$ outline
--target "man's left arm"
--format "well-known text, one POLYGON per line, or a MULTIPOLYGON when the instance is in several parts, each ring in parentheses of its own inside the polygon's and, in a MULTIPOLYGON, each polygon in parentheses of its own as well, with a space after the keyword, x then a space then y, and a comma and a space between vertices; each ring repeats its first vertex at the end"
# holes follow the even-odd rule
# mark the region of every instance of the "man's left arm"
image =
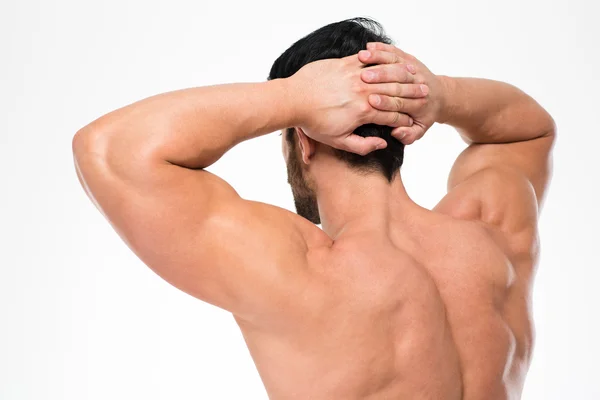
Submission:
MULTIPOLYGON (((324 60, 303 68, 297 77, 258 83, 229 84, 183 90, 151 97, 103 116, 78 132, 72 142, 78 176, 88 195, 131 249, 152 269, 171 284, 200 299, 230 311, 246 319, 256 319, 288 306, 287 299, 294 299, 307 280, 306 256, 310 248, 328 243, 326 235, 308 221, 286 210, 262 203, 243 200, 227 182, 203 169, 216 161, 229 149, 242 141, 291 126, 304 126, 307 131, 316 130, 325 135, 330 128, 338 141, 349 140, 354 127, 367 122, 389 122, 400 119, 393 113, 380 112, 368 106, 366 85, 359 78, 361 64, 355 55, 354 59, 324 60), (319 96, 318 87, 327 90, 328 96, 319 96), (328 104, 319 97, 327 97, 328 104)), ((358 141, 354 138, 353 145, 374 146, 376 138, 358 141)))

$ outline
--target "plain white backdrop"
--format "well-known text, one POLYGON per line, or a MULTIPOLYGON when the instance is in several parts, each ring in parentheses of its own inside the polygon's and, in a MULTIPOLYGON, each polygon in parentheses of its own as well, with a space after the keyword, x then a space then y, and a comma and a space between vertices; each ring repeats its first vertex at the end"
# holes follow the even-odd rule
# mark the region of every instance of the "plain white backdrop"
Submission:
MULTIPOLYGON (((527 91, 552 113, 559 126, 554 177, 540 222, 542 250, 533 299, 538 341, 523 400, 600 399, 600 311, 600 216, 600 156, 597 117, 600 104, 598 2, 589 1, 434 1, 274 1, 230 2, 129 0, 81 1, 1 0, 0 5, 0 333, 0 400, 108 399, 264 399, 268 398, 231 315, 187 296, 162 281, 134 256, 88 199, 76 179, 70 141, 77 130, 102 114, 153 94, 186 87, 231 82, 265 80, 273 61, 294 41, 325 24, 357 16, 369 16, 381 22, 398 46, 420 58, 433 72, 449 75, 484 77, 507 81, 527 91)), ((243 197, 294 209, 280 150, 280 137, 273 134, 239 145, 209 169, 229 181, 243 197), (251 149, 260 149, 260 159, 250 159, 251 149)), ((443 196, 448 169, 465 145, 451 129, 436 125, 423 139, 407 148, 403 177, 410 196, 425 207, 432 207, 443 196)))

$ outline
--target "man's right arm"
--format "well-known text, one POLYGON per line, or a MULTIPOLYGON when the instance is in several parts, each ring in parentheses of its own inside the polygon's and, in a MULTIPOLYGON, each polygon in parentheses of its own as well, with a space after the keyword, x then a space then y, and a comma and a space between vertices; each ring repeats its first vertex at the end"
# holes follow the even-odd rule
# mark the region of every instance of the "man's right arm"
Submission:
POLYGON ((491 232, 507 252, 520 259, 533 261, 537 256, 538 247, 537 224, 541 207, 551 175, 551 154, 556 134, 555 124, 550 115, 532 98, 510 84, 484 79, 439 77, 443 88, 443 105, 435 121, 452 125, 469 145, 457 158, 448 176, 448 193, 434 209, 461 219, 478 220, 493 228, 491 232))
POLYGON ((552 117, 532 98, 513 86, 506 83, 491 80, 472 78, 452 78, 439 76, 444 88, 444 107, 440 110, 437 122, 448 124, 456 128, 462 137, 469 145, 456 160, 448 179, 448 187, 449 191, 466 181, 476 177, 476 174, 495 175, 497 179, 503 177, 508 180, 517 180, 512 185, 519 185, 518 181, 524 179, 533 187, 537 204, 541 205, 551 175, 551 153, 556 133, 556 128, 552 117))

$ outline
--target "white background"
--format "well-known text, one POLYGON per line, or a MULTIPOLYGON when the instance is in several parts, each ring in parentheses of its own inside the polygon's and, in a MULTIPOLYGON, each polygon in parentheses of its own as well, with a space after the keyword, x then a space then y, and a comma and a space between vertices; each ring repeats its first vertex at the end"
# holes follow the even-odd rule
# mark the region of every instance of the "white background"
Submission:
MULTIPOLYGON (((275 58, 298 38, 328 23, 356 16, 370 16, 380 21, 401 48, 416 55, 435 72, 454 76, 477 76, 509 81, 529 93, 551 112, 559 126, 553 182, 541 221, 542 255, 535 288, 534 309, 538 340, 523 399, 600 399, 599 250, 600 159, 597 120, 600 86, 598 3, 591 1, 371 1, 228 2, 123 0, 86 1, 1 0, 0 7, 0 235, 0 399, 266 399, 266 394, 231 315, 187 296, 160 280, 133 255, 86 197, 77 180, 72 161, 71 138, 78 129, 106 112, 156 93, 186 87, 238 81, 264 81, 275 58)), ((280 138, 273 134, 238 146, 210 169, 230 182, 246 198, 263 200, 294 210, 280 149, 280 138), (250 159, 252 149, 260 149, 260 159, 250 159)), ((403 176, 411 197, 430 208, 444 195, 446 173, 464 145, 452 130, 436 125, 423 140, 407 148, 403 176)))

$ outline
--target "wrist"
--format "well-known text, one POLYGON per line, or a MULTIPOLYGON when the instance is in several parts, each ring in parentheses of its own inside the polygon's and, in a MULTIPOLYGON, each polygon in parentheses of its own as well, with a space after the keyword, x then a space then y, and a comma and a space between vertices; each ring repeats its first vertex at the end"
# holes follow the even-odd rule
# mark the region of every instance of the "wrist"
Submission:
POLYGON ((282 112, 286 115, 285 119, 287 122, 287 127, 292 127, 301 126, 305 118, 305 107, 306 101, 302 100, 301 91, 292 76, 287 78, 281 78, 273 80, 272 82, 276 82, 279 86, 282 94, 281 98, 282 100, 281 105, 282 112))

